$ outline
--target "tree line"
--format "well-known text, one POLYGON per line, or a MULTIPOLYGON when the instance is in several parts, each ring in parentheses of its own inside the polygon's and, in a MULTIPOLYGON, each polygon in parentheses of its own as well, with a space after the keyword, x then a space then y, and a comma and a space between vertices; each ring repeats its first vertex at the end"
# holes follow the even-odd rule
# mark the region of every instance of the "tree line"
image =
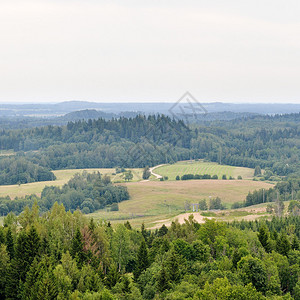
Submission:
POLYGON ((300 299, 300 257, 299 232, 300 218, 292 216, 268 220, 234 222, 229 224, 208 220, 203 224, 199 224, 191 217, 182 224, 175 220, 168 229, 164 224, 160 229, 152 231, 146 229, 143 224, 140 229, 134 229, 129 222, 112 226, 109 222, 97 221, 86 218, 78 211, 66 212, 64 206, 55 203, 51 210, 41 215, 38 206, 34 205, 32 209, 26 208, 19 217, 11 214, 4 219, 4 225, 0 227, 0 299, 7 299, 183 299, 216 299, 229 300, 252 299, 256 300, 271 299, 300 299))
POLYGON ((271 177, 278 178, 285 176, 299 176, 299 165, 300 149, 299 144, 300 130, 299 126, 300 114, 286 115, 284 119, 269 116, 261 117, 265 122, 263 130, 259 119, 247 118, 230 122, 214 121, 203 125, 193 124, 188 126, 182 121, 177 121, 163 115, 138 116, 130 118, 121 117, 108 120, 103 119, 71 122, 64 126, 48 126, 26 129, 10 130, 4 129, 0 131, 0 150, 14 149, 17 153, 17 157, 21 157, 39 166, 53 170, 71 168, 132 167, 139 167, 152 166, 163 163, 172 163, 180 160, 195 159, 205 159, 223 164, 254 168, 258 166, 262 169, 269 170, 266 174, 266 180, 271 177))
POLYGON ((115 211, 117 205, 121 202, 129 199, 129 194, 126 186, 116 185, 112 184, 109 176, 101 176, 100 172, 90 173, 84 172, 81 174, 76 174, 63 186, 61 188, 56 186, 46 186, 41 193, 41 197, 37 197, 36 195, 30 195, 12 200, 8 197, 0 198, 0 215, 2 216, 12 212, 16 214, 20 214, 26 206, 32 207, 36 203, 38 204, 42 212, 49 211, 55 202, 63 204, 67 211, 74 211, 78 209, 87 214, 106 207, 108 208, 112 206, 115 211))

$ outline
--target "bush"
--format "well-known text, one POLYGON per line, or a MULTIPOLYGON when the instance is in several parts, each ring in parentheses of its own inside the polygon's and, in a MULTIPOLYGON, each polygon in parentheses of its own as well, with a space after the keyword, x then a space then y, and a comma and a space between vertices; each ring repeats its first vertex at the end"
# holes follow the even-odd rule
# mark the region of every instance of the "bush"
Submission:
POLYGON ((218 179, 218 175, 214 175, 213 174, 212 179, 217 180, 218 179))
POLYGON ((90 213, 90 209, 87 207, 83 207, 83 209, 81 210, 83 214, 89 214, 90 213))
POLYGON ((238 177, 238 180, 242 180, 242 176, 240 174, 238 177))
POLYGON ((180 176, 178 174, 176 177, 176 180, 180 180, 180 176))
POLYGON ((236 209, 244 207, 244 204, 239 202, 234 202, 236 203, 233 203, 231 207, 232 209, 236 209))
POLYGON ((192 174, 186 174, 182 176, 181 175, 181 180, 189 180, 194 179, 194 175, 192 174))
POLYGON ((119 211, 119 208, 118 203, 113 203, 110 208, 110 211, 119 211))
POLYGON ((218 197, 214 198, 211 198, 209 202, 209 208, 210 210, 215 209, 225 209, 225 208, 222 204, 221 199, 218 197))
POLYGON ((227 176, 225 174, 222 176, 222 180, 227 180, 227 176))

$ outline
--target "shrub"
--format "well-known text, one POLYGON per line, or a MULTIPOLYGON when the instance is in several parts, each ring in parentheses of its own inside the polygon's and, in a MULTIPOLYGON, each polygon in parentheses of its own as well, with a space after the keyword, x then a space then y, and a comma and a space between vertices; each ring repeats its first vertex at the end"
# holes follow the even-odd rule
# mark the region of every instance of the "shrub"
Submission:
POLYGON ((110 208, 110 211, 119 211, 119 208, 118 203, 113 203, 110 208))

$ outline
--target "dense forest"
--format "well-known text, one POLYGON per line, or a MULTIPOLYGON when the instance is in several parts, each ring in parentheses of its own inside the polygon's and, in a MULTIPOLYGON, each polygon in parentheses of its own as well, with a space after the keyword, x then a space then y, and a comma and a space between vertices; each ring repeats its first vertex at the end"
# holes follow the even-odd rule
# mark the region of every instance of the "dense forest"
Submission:
POLYGON ((66 212, 64 206, 55 203, 50 211, 40 216, 38 206, 34 205, 32 209, 26 208, 18 218, 11 214, 4 219, 4 226, 0 228, 0 299, 190 299, 239 299, 300 299, 300 287, 298 279, 300 275, 300 218, 291 216, 283 218, 274 217, 271 221, 237 222, 230 224, 208 220, 203 224, 198 224, 192 217, 181 225, 174 221, 169 228, 163 225, 158 231, 147 231, 143 225, 140 230, 133 229, 129 222, 112 226, 110 223, 90 221, 78 211, 66 212))
POLYGON ((10 158, 6 158, 0 159, 0 185, 22 184, 27 183, 39 181, 50 181, 55 180, 55 176, 48 168, 44 167, 25 159, 24 157, 10 158))
POLYGON ((69 180, 69 182, 60 188, 55 186, 46 186, 43 190, 40 197, 33 195, 29 195, 20 198, 16 198, 12 201, 9 197, 0 198, 0 215, 3 216, 11 212, 17 215, 21 213, 26 206, 31 207, 36 203, 39 205, 41 212, 45 212, 51 209, 51 208, 55 202, 63 204, 66 210, 73 212, 79 208, 83 213, 87 214, 103 208, 108 208, 112 210, 118 210, 118 203, 129 199, 129 194, 126 186, 117 186, 112 184, 109 176, 103 176, 99 173, 88 173, 84 172, 81 174, 75 174, 73 178, 69 180))
POLYGON ((279 180, 281 176, 299 175, 299 167, 300 147, 299 140, 300 130, 299 126, 300 114, 293 114, 281 116, 259 116, 240 119, 228 122, 224 121, 215 121, 187 126, 183 121, 177 121, 163 115, 138 116, 131 118, 122 117, 109 120, 102 119, 70 122, 65 126, 47 126, 28 129, 10 130, 1 130, 0 135, 0 149, 5 150, 12 149, 17 152, 17 157, 22 157, 32 163, 52 170, 70 168, 121 167, 139 167, 152 166, 162 163, 170 163, 191 158, 208 160, 224 164, 254 168, 258 166, 268 171, 268 178, 279 180))

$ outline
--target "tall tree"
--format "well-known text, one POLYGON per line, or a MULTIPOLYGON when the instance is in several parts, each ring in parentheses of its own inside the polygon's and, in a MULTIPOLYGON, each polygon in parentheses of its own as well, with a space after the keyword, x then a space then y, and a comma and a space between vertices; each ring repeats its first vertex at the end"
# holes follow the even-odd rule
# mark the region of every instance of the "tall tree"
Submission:
POLYGON ((143 239, 139 248, 137 256, 137 259, 134 272, 134 279, 137 280, 142 272, 146 270, 149 266, 148 252, 146 243, 144 239, 143 239))

